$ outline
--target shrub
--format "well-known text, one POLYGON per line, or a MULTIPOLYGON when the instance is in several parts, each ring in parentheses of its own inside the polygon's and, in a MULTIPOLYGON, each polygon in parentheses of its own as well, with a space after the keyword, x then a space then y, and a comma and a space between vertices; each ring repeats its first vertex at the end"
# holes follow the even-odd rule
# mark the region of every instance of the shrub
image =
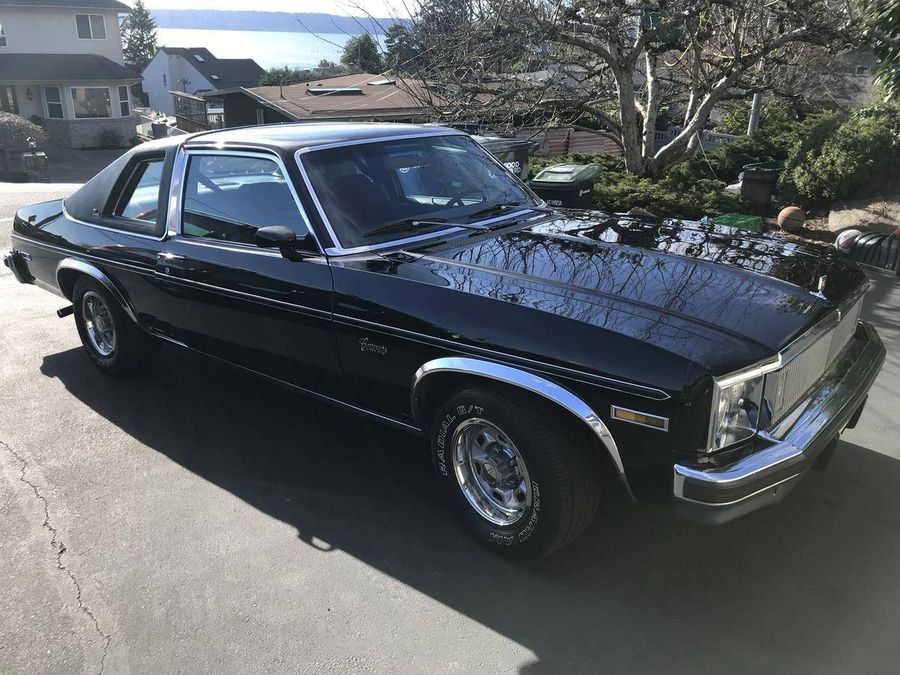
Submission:
POLYGON ((609 212, 624 212, 636 207, 642 208, 658 216, 696 219, 704 215, 718 215, 722 213, 746 210, 746 204, 738 195, 724 192, 725 183, 711 179, 702 179, 686 190, 671 184, 665 178, 659 181, 639 177, 629 173, 623 173, 602 179, 595 187, 594 194, 595 205, 602 210, 609 212))
POLYGON ((25 151, 29 148, 28 139, 33 138, 38 145, 46 144, 49 138, 44 129, 20 116, 0 111, 0 149, 10 151, 25 151))
POLYGON ((122 147, 124 143, 122 135, 117 131, 113 129, 104 129, 100 134, 98 140, 99 147, 109 149, 122 147))
POLYGON ((529 162, 530 176, 534 177, 540 170, 548 166, 565 163, 580 164, 595 163, 602 167, 594 190, 593 201, 596 208, 608 212, 624 212, 638 206, 660 217, 676 217, 694 219, 703 216, 746 210, 746 205, 739 196, 724 192, 725 182, 714 179, 704 161, 704 168, 686 167, 659 180, 640 177, 625 170, 622 159, 602 153, 591 154, 575 153, 564 157, 544 158, 531 158, 529 162))
POLYGON ((826 205, 837 199, 858 199, 900 191, 900 163, 896 160, 900 152, 900 104, 883 104, 853 110, 849 113, 827 113, 818 116, 805 128, 806 136, 792 150, 782 184, 784 194, 795 199, 808 208, 826 205))
MULTIPOLYGON (((758 136, 771 144, 774 150, 779 151, 784 155, 775 158, 781 160, 786 159, 789 150, 797 140, 800 123, 797 118, 783 101, 769 99, 764 102, 761 113, 759 125, 753 136, 758 136)), ((746 135, 751 106, 751 102, 745 102, 733 108, 723 116, 716 127, 716 132, 737 135, 746 135)))

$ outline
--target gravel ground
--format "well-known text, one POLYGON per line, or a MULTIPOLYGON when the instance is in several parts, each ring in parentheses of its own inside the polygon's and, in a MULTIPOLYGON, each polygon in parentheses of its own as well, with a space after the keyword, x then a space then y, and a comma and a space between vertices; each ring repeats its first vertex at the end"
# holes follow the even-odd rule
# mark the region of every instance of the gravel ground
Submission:
MULTIPOLYGON (((900 616, 900 405, 899 281, 877 276, 865 313, 880 329, 890 353, 857 430, 847 431, 827 471, 810 473, 783 504, 715 529, 674 520, 667 509, 609 497, 586 536, 547 561, 512 565, 472 544, 437 502, 422 440, 377 426, 182 351, 165 348, 153 373, 133 381, 104 378, 81 352, 72 320, 54 317, 63 301, 34 287, 20 285, 0 266, 0 580, 0 673, 401 672, 768 672, 895 673, 900 659, 897 627, 900 616)), ((0 193, 0 249, 8 248, 11 217, 16 206, 54 197, 60 193, 2 189, 0 193)))

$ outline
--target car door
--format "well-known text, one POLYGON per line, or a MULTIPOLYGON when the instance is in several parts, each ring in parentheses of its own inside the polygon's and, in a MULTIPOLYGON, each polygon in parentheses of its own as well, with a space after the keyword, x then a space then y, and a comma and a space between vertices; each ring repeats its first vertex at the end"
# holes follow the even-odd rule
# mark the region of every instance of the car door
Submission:
POLYGON ((326 257, 319 251, 307 219, 281 159, 275 154, 252 152, 188 150, 181 168, 182 185, 177 205, 170 210, 170 233, 157 260, 156 275, 165 297, 164 324, 158 329, 172 339, 195 349, 284 382, 332 397, 341 394, 340 372, 332 325, 332 276, 326 257), (293 229, 300 244, 297 251, 284 254, 280 250, 258 247, 254 242, 256 229, 276 224, 293 229))

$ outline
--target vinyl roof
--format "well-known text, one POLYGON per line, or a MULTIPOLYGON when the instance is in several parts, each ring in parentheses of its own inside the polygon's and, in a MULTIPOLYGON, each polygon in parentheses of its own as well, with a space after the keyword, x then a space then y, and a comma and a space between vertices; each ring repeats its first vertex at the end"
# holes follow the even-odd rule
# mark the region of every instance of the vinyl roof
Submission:
POLYGON ((202 133, 189 137, 185 142, 186 147, 238 145, 270 147, 288 151, 328 144, 425 135, 438 135, 447 134, 466 135, 462 132, 441 127, 409 124, 377 123, 308 122, 244 127, 202 133))

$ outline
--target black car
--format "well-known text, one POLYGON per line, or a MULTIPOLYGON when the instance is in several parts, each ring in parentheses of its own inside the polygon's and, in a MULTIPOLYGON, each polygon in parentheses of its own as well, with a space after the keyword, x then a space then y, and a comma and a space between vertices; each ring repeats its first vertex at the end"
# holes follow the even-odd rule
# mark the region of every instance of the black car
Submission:
POLYGON ((14 218, 13 250, 4 260, 21 282, 37 284, 66 297, 87 354, 100 369, 116 375, 146 368, 161 341, 187 347, 301 392, 428 437, 440 490, 476 537, 495 549, 522 556, 549 553, 577 537, 592 521, 604 483, 634 498, 672 504, 681 514, 714 524, 781 500, 815 461, 821 463, 841 430, 856 423, 885 353, 874 329, 858 320, 867 279, 855 265, 814 247, 712 225, 549 209, 500 163, 460 131, 430 127, 365 124, 301 124, 225 130, 147 143, 126 153, 70 197, 21 209, 14 218))

